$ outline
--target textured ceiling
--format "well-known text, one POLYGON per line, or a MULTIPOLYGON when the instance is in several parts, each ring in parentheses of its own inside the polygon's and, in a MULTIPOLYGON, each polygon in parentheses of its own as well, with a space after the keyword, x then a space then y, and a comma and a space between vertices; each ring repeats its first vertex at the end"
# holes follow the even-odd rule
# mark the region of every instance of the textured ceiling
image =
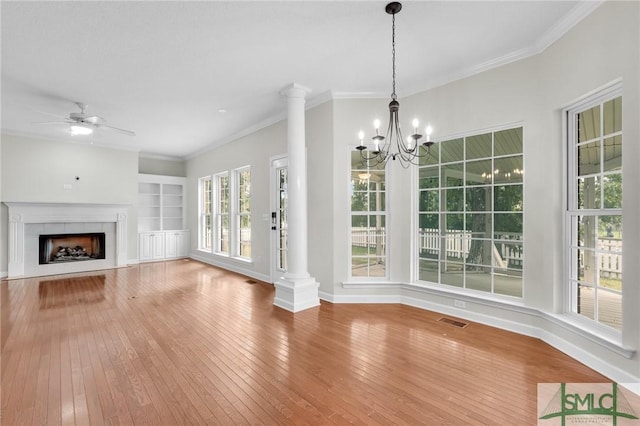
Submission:
MULTIPOLYGON (((385 2, 366 1, 324 2, 266 2, 1 2, 2 23, 2 132, 62 140, 85 141, 69 135, 67 126, 33 124, 57 119, 45 113, 64 116, 77 111, 74 100, 89 104, 88 112, 104 117, 106 124, 135 131, 138 136, 130 137, 104 129, 85 139, 97 144, 137 150, 144 154, 182 158, 219 144, 284 114, 286 102, 277 92, 294 81, 312 89, 308 102, 322 100, 329 94, 355 96, 388 96, 391 88, 391 18, 384 11, 385 2)), ((397 92, 400 97, 541 51, 600 3, 571 1, 425 2, 405 2, 397 20, 397 92)))

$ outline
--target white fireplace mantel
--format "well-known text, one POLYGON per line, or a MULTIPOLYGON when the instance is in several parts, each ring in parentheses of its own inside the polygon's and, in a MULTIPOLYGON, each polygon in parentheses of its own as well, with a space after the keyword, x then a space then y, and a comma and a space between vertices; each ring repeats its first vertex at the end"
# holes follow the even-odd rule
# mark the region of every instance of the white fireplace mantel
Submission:
POLYGON ((96 204, 62 203, 10 202, 5 202, 8 208, 8 278, 17 278, 25 276, 25 224, 79 223, 91 223, 96 222, 115 223, 115 235, 116 245, 114 266, 119 267, 127 265, 127 223, 128 205, 118 204, 96 204))

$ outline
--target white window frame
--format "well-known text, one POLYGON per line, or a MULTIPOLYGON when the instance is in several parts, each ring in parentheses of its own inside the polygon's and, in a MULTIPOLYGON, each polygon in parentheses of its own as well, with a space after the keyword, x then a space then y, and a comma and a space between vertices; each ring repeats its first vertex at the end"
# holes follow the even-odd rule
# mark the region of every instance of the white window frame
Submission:
MULTIPOLYGON (((442 283, 441 270, 443 255, 442 239, 445 235, 442 223, 442 216, 450 214, 444 205, 445 201, 442 196, 443 189, 462 189, 465 202, 462 210, 451 213, 466 215, 475 213, 466 209, 466 189, 483 187, 486 185, 470 186, 465 183, 458 187, 447 187, 442 181, 442 172, 441 149, 438 145, 438 158, 436 163, 419 167, 414 181, 416 189, 413 193, 415 209, 414 259, 413 270, 415 281, 424 284, 435 285, 448 291, 468 293, 478 297, 502 300, 521 300, 525 298, 524 272, 526 236, 524 231, 526 219, 524 205, 521 211, 522 219, 522 230, 521 239, 515 243, 521 247, 520 258, 521 283, 520 296, 496 292, 495 278, 496 270, 502 269, 511 270, 517 270, 511 267, 498 267, 493 263, 487 267, 491 269, 491 290, 487 291, 469 288, 463 282, 463 286, 442 283), (438 264, 438 282, 420 280, 420 255, 419 250, 421 237, 419 231, 420 213, 438 214, 440 224, 439 229, 438 260, 423 259, 438 264), (438 188, 424 189, 428 191, 433 190, 438 192, 438 198, 439 210, 432 212, 420 212, 420 197, 419 172, 423 168, 436 167, 438 171, 438 188)), ((525 145, 526 133, 523 123, 513 123, 445 137, 441 141, 447 141, 459 139, 463 139, 463 159, 445 163, 445 166, 462 165, 462 174, 466 173, 467 165, 473 162, 487 160, 491 161, 491 170, 496 169, 494 162, 518 156, 522 156, 523 168, 515 172, 522 175, 522 179, 520 183, 495 182, 493 178, 486 186, 491 188, 491 196, 492 204, 491 209, 485 212, 495 218, 495 214, 518 213, 514 211, 504 211, 496 210, 493 204, 496 188, 502 186, 512 186, 517 185, 522 187, 522 200, 524 204, 524 197, 526 181, 524 174, 525 145), (522 129, 522 152, 497 155, 495 151, 495 135, 503 130, 522 129), (491 153, 490 157, 467 158, 466 151, 466 138, 491 133, 491 153)), ((491 227, 490 238, 479 238, 479 240, 490 242, 494 247, 496 243, 503 243, 507 240, 495 236, 495 220, 491 219, 491 227)))
POLYGON ((214 202, 213 197, 213 186, 212 175, 199 178, 198 183, 198 219, 198 249, 203 251, 210 252, 213 250, 213 237, 214 223, 212 222, 213 218, 213 206, 214 202), (209 186, 208 193, 209 204, 207 209, 205 205, 205 186, 208 182, 209 186), (206 224, 208 220, 211 228, 207 231, 206 224))
MULTIPOLYGON (((389 168, 385 166, 384 171, 385 181, 384 179, 385 187, 385 203, 382 210, 375 210, 363 212, 355 212, 351 210, 353 188, 351 175, 353 171, 351 164, 351 157, 353 152, 358 152, 355 145, 349 147, 348 154, 349 173, 348 188, 348 197, 349 215, 348 222, 349 226, 348 249, 348 272, 349 282, 373 282, 388 281, 390 276, 390 254, 388 248, 390 238, 389 224, 390 226, 389 205, 389 195, 387 189, 389 187, 390 177, 389 168), (353 240, 352 221, 354 216, 380 216, 384 217, 385 227, 385 246, 384 255, 385 275, 382 276, 372 275, 363 276, 353 275, 353 240)), ((371 258, 371 256, 365 256, 362 258, 371 258)), ((370 265, 366 268, 370 271, 370 265)), ((377 169, 370 168, 372 171, 377 169)))
MULTIPOLYGON (((212 187, 214 192, 214 206, 213 210, 214 214, 213 235, 213 252, 220 255, 229 256, 231 252, 230 247, 231 243, 230 238, 231 237, 230 232, 231 228, 230 223, 230 211, 222 212, 220 208, 221 202, 220 189, 221 191, 221 179, 229 179, 229 173, 226 171, 214 175, 213 178, 214 179, 212 187), (227 217, 227 224, 230 226, 227 234, 227 242, 228 246, 226 251, 222 249, 222 229, 221 227, 222 221, 225 216, 227 217)), ((231 194, 230 193, 230 185, 227 180, 227 208, 230 209, 231 194)))
MULTIPOLYGON (((564 202, 563 223, 564 233, 563 247, 564 259, 563 278, 564 313, 575 322, 585 329, 597 335, 605 336, 615 341, 621 342, 622 336, 622 331, 577 313, 577 293, 574 289, 579 280, 575 275, 573 270, 578 261, 573 254, 572 249, 577 247, 576 238, 573 228, 578 216, 595 216, 622 215, 622 208, 578 209, 578 193, 575 182, 578 178, 578 168, 574 151, 577 138, 576 115, 598 105, 601 105, 600 118, 600 136, 596 139, 600 140, 602 153, 602 141, 614 134, 603 135, 602 104, 622 96, 622 81, 617 81, 610 85, 593 92, 563 110, 564 142, 563 146, 564 168, 564 202)), ((597 318, 597 290, 600 286, 596 283, 594 287, 594 318, 597 318)), ((619 135, 624 134, 624 126, 619 135)), ((620 262, 622 262, 622 252, 620 252, 620 262)), ((624 137, 622 148, 624 153, 624 137)), ((622 180, 624 186, 624 170, 622 180)), ((622 290, 620 298, 624 298, 622 290)), ((621 306, 625 303, 621 299, 621 306)))
POLYGON ((250 166, 245 166, 233 170, 232 177, 233 175, 230 197, 233 201, 231 205, 231 229, 233 229, 233 236, 231 243, 233 256, 245 260, 251 260, 251 226, 252 222, 251 217, 251 170, 250 166), (249 211, 241 211, 241 175, 248 172, 249 178, 248 184, 249 200, 249 211), (245 243, 249 248, 249 255, 243 254, 242 245, 242 232, 241 225, 244 217, 249 219, 249 239, 245 243))

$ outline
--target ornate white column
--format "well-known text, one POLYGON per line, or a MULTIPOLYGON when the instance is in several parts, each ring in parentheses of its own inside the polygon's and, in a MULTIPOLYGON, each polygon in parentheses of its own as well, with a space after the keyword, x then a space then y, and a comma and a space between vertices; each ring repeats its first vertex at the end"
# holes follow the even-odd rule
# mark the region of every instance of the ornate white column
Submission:
POLYGON ((294 83, 281 91, 281 95, 286 96, 288 103, 288 130, 287 134, 288 164, 288 220, 287 224, 288 230, 287 271, 283 277, 275 281, 276 292, 274 300, 274 305, 292 312, 296 312, 319 305, 318 284, 308 271, 307 196, 306 165, 305 124, 305 97, 311 90, 294 83))

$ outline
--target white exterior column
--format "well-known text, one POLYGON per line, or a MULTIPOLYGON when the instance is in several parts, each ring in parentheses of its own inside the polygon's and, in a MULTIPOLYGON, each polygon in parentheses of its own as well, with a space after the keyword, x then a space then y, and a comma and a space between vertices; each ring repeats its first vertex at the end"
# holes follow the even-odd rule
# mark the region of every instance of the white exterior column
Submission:
POLYGON ((288 130, 287 134, 288 166, 288 183, 287 192, 288 196, 287 237, 288 241, 287 260, 287 272, 274 283, 276 291, 274 305, 292 312, 296 312, 319 305, 318 284, 308 271, 307 195, 306 168, 305 121, 305 97, 311 90, 294 83, 281 91, 281 95, 286 96, 288 103, 288 130))

